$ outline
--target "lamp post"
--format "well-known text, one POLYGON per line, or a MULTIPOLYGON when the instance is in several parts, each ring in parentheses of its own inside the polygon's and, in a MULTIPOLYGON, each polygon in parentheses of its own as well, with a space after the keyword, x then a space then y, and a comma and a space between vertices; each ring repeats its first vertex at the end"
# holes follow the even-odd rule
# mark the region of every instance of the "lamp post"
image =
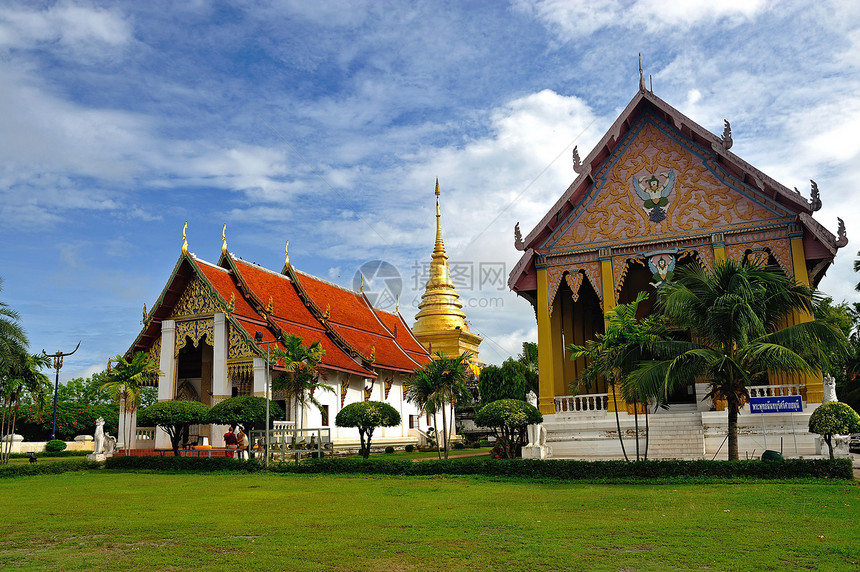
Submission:
POLYGON ((266 360, 266 426, 265 455, 265 465, 268 469, 269 463, 270 420, 270 399, 271 395, 270 386, 270 344, 276 343, 280 342, 281 336, 277 335, 274 340, 267 342, 263 342, 263 333, 256 330, 255 337, 255 343, 258 345, 266 345, 267 349, 266 360))
POLYGON ((73 351, 69 353, 64 353, 58 349, 56 354, 48 354, 43 348, 43 354, 49 358, 53 358, 53 365, 56 371, 55 384, 55 388, 53 404, 52 440, 56 439, 56 427, 57 405, 57 399, 59 379, 59 373, 62 366, 64 357, 74 354, 78 349, 81 343, 80 340, 73 351))

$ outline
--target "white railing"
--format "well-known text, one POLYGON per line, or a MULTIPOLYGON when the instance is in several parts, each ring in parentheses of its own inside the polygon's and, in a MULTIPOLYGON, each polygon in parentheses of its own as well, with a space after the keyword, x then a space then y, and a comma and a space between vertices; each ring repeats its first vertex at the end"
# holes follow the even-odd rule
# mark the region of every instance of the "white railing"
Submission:
POLYGON ((800 395, 800 390, 802 386, 799 384, 787 384, 783 385, 770 385, 748 386, 749 397, 779 397, 796 395, 800 395))
POLYGON ((570 413, 600 411, 606 411, 608 407, 608 396, 605 392, 600 394, 590 394, 571 396, 559 396, 555 397, 555 409, 556 413, 570 413))
POLYGON ((156 427, 137 427, 135 434, 135 449, 155 449, 155 439, 156 427))

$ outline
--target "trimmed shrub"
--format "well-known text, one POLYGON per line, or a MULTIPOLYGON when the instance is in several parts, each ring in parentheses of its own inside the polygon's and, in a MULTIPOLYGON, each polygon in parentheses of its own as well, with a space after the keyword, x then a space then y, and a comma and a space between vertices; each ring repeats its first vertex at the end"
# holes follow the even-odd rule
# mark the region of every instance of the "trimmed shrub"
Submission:
POLYGON ((461 442, 458 442, 454 444, 453 448, 457 450, 461 450, 465 449, 465 445, 461 442))
POLYGON ((55 452, 64 451, 67 447, 65 441, 54 439, 56 440, 51 440, 46 443, 45 448, 46 452, 55 452))
POLYGON ((100 469, 102 465, 97 462, 85 460, 70 460, 47 463, 23 464, 0 466, 0 478, 27 476, 49 474, 58 474, 73 471, 100 469))
POLYGON ((414 446, 411 444, 405 446, 405 452, 410 453, 414 451, 414 446))
POLYGON ((385 449, 385 453, 388 454, 392 454, 396 451, 395 450, 393 446, 387 446, 385 449))
MULTIPOLYGON (((215 424, 234 425, 241 424, 247 433, 256 428, 265 429, 265 422, 266 398, 256 396, 237 396, 223 401, 212 407, 209 411, 206 422, 215 424)), ((285 413, 278 403, 270 401, 270 420, 284 419, 285 413)))
POLYGON ((232 471, 243 472, 257 472, 263 467, 257 460, 251 460, 247 461, 225 457, 178 457, 172 456, 124 457, 115 456, 105 459, 105 469, 180 472, 186 471, 194 472, 232 471))
POLYGON ((389 427, 399 425, 401 421, 400 413, 388 403, 375 401, 366 401, 348 404, 336 415, 335 422, 336 427, 358 427, 361 445, 361 454, 365 459, 369 456, 373 431, 377 427, 389 427))
POLYGON ((521 448, 525 443, 527 425, 540 423, 544 420, 537 408, 526 402, 514 399, 503 399, 495 401, 484 406, 477 412, 474 420, 475 424, 482 427, 491 427, 497 439, 497 445, 501 445, 501 451, 506 458, 513 458, 518 456, 521 448))
POLYGON ((845 403, 837 402, 828 402, 820 405, 811 415, 809 419, 809 432, 822 435, 828 447, 830 460, 834 458, 832 444, 832 436, 838 434, 846 435, 860 431, 860 415, 845 403))

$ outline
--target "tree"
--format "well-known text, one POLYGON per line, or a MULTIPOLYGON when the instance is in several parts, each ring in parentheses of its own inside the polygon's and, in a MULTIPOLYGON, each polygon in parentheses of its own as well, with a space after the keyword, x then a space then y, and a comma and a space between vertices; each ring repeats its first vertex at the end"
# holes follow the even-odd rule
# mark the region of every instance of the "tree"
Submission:
POLYGON ((271 351, 275 362, 282 361, 285 371, 271 383, 274 390, 283 391, 286 397, 292 404, 294 408, 294 418, 297 428, 303 427, 303 420, 299 420, 299 411, 303 412, 308 403, 314 405, 322 412, 324 407, 314 396, 316 389, 334 393, 334 389, 322 381, 325 373, 318 367, 325 353, 319 342, 314 342, 308 346, 304 345, 301 338, 290 333, 284 340, 284 350, 276 347, 271 351))
POLYGON ((456 357, 446 358, 441 352, 437 352, 435 359, 422 368, 416 369, 411 379, 407 382, 406 399, 424 409, 429 407, 435 410, 441 410, 443 422, 444 457, 448 459, 449 449, 449 429, 447 421, 447 411, 450 407, 453 420, 453 407, 458 401, 469 402, 473 398, 466 384, 468 376, 468 361, 473 355, 469 352, 465 352, 456 357))
POLYGON ((537 343, 531 342, 522 342, 522 353, 517 357, 517 361, 524 367, 524 373, 529 390, 533 392, 537 395, 539 394, 538 352, 538 347, 537 343))
POLYGON ((499 366, 488 365, 482 368, 479 378, 479 392, 481 403, 485 404, 502 399, 516 399, 525 401, 528 393, 531 389, 528 378, 529 373, 523 363, 512 358, 508 358, 499 366))
MULTIPOLYGON (((0 372, 0 382, 2 414, 0 418, 0 435, 14 435, 19 408, 21 404, 23 396, 29 395, 40 409, 45 406, 51 389, 49 379, 39 370, 50 365, 50 360, 43 354, 30 355, 23 354, 14 359, 8 359, 6 369, 0 372)), ((0 452, 0 463, 4 464, 8 463, 12 442, 11 437, 3 446, 0 452)))
POLYGON ((370 453, 372 435, 376 427, 385 427, 396 426, 401 423, 401 418, 396 409, 387 403, 375 401, 364 401, 348 404, 338 413, 335 419, 335 425, 339 427, 357 427, 359 431, 362 456, 367 459, 370 453))
MULTIPOLYGON (((606 379, 613 395, 617 432, 625 460, 629 460, 625 448, 621 429, 617 403, 616 390, 621 390, 634 406, 634 420, 636 432, 636 459, 640 461, 638 410, 638 403, 647 403, 658 396, 650 394, 631 384, 629 376, 643 357, 647 345, 664 338, 664 321, 662 317, 654 315, 648 316, 643 319, 637 319, 639 305, 648 298, 648 293, 640 292, 635 300, 628 304, 619 304, 606 313, 606 330, 604 334, 597 334, 594 340, 587 340, 586 346, 568 345, 567 350, 571 355, 570 359, 575 360, 581 357, 587 357, 587 366, 577 381, 574 390, 589 388, 601 378, 606 379)), ((644 457, 647 461, 648 427, 647 406, 646 408, 646 447, 644 457)))
POLYGON ((180 456, 179 447, 182 436, 186 434, 190 425, 204 423, 210 410, 209 406, 198 401, 182 400, 172 400, 155 403, 146 408, 146 415, 154 425, 161 427, 168 433, 175 456, 180 456))
POLYGON ((147 386, 156 385, 159 377, 162 373, 153 359, 146 352, 139 351, 128 360, 119 354, 109 360, 104 382, 100 388, 106 389, 119 404, 121 413, 125 412, 123 427, 124 444, 126 452, 131 448, 134 426, 132 418, 140 405, 142 396, 142 389, 147 386), (111 364, 117 364, 112 369, 111 364))
POLYGON ((809 431, 823 436, 828 447, 830 459, 834 459, 832 441, 833 435, 849 435, 860 431, 860 415, 848 405, 840 402, 828 402, 820 405, 811 415, 809 421, 809 431))
POLYGON ((475 423, 479 426, 492 428, 494 435, 501 444, 505 458, 513 458, 518 456, 522 446, 526 444, 526 431, 528 425, 542 423, 543 417, 537 408, 525 401, 514 399, 502 399, 490 403, 481 407, 475 417, 475 423))
MULTIPOLYGON (((19 323, 20 318, 19 314, 10 308, 4 303, 0 301, 0 376, 16 367, 20 367, 23 356, 27 355, 27 351, 29 343, 23 328, 19 323)), ((2 279, 0 279, 0 291, 2 291, 2 279)))
MULTIPOLYGON (((227 399, 217 404, 210 409, 205 422, 210 423, 228 425, 242 425, 247 433, 257 428, 265 428, 266 414, 266 399, 263 397, 249 396, 239 396, 227 399)), ((270 419, 275 419, 283 417, 285 411, 275 402, 270 402, 270 419)))
POLYGON ((727 403, 729 459, 738 460, 737 425, 739 410, 749 399, 747 386, 766 379, 769 371, 777 373, 799 372, 820 375, 820 368, 827 368, 830 353, 844 354, 846 342, 841 331, 828 322, 813 320, 783 327, 788 317, 795 313, 811 313, 813 309, 812 291, 784 274, 779 267, 727 260, 717 263, 710 272, 696 265, 687 265, 675 272, 674 280, 664 283, 658 291, 658 307, 673 326, 690 332, 692 341, 666 340, 649 344, 656 359, 644 363, 630 375, 633 385, 645 394, 666 397, 677 387, 683 387, 694 382, 697 376, 704 376, 711 386, 706 398, 724 399, 727 403))

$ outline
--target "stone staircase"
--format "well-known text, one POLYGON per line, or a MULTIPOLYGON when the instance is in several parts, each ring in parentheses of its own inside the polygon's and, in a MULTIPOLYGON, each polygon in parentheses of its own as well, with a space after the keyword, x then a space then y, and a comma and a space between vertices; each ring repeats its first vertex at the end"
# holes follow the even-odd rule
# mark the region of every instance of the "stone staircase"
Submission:
POLYGON ((662 413, 649 416, 649 441, 648 458, 656 460, 661 459, 702 459, 705 455, 705 445, 701 414, 696 412, 687 412, 683 413, 662 413))

